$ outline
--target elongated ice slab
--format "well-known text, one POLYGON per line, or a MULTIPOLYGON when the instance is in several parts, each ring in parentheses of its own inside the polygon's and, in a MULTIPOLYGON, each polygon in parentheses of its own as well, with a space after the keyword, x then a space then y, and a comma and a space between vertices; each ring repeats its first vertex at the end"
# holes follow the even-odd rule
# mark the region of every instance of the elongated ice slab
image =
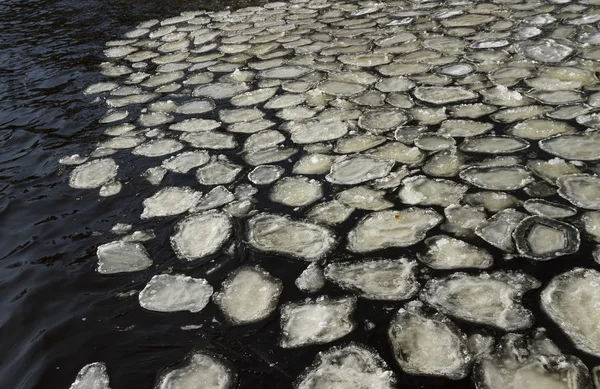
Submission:
POLYGON ((161 274, 153 277, 146 285, 139 295, 139 302, 142 307, 149 310, 161 312, 189 311, 194 313, 202 310, 208 303, 213 293, 213 288, 206 280, 180 275, 161 274))
POLYGON ((230 274, 223 283, 220 291, 214 295, 214 300, 228 320, 237 325, 252 323, 265 319, 276 309, 279 297, 283 289, 281 281, 273 277, 267 272, 259 267, 243 267, 230 274))
POLYGON ((139 243, 115 241, 99 246, 97 250, 98 264, 98 272, 101 274, 109 274, 140 271, 149 268, 153 263, 144 247, 139 243))
POLYGON ((301 221, 296 221, 283 216, 264 213, 253 217, 248 221, 249 239, 250 245, 259 250, 269 252, 274 252, 283 254, 309 261, 316 261, 322 257, 330 251, 335 243, 335 237, 331 231, 327 228, 310 223, 301 221))
POLYGON ((191 389, 199 385, 203 389, 231 389, 235 386, 236 377, 235 373, 218 358, 207 353, 197 352, 188 357, 185 364, 183 366, 172 369, 160 377, 157 384, 157 389, 191 389))
POLYGON ((522 330, 530 327, 533 323, 533 314, 521 305, 522 294, 528 290, 537 288, 542 284, 534 278, 522 273, 497 272, 489 274, 484 273, 478 276, 474 276, 463 273, 455 273, 445 278, 432 280, 427 283, 420 294, 421 299, 447 315, 463 320, 494 327, 506 331, 522 330))
POLYGON ((178 223, 175 228, 175 233, 171 238, 172 247, 179 257, 188 260, 192 260, 202 258, 216 253, 229 238, 232 228, 232 224, 230 218, 224 213, 217 211, 208 211, 203 213, 191 215, 178 223))
POLYGON ((419 285, 416 279, 416 262, 403 258, 396 260, 372 260, 357 262, 336 262, 329 265, 325 268, 325 278, 337 284, 344 289, 352 291, 367 299, 378 300, 405 300, 414 296, 418 291, 419 285))
POLYGON ((503 167, 472 167, 465 169, 460 172, 460 177, 468 183, 480 188, 490 190, 517 190, 531 184, 534 180, 530 173, 524 168, 520 166, 507 166, 503 167))
POLYGON ((477 94, 467 89, 459 87, 419 87, 414 90, 413 94, 418 99, 425 102, 436 105, 449 104, 463 101, 472 100, 477 98, 477 94))
POLYGON ((331 167, 331 171, 326 177, 327 181, 337 184, 344 185, 353 185, 379 178, 386 176, 390 172, 394 165, 394 161, 379 159, 365 155, 358 155, 336 160, 331 167))
POLYGON ((348 234, 348 250, 355 252, 368 252, 393 247, 405 247, 410 246, 422 240, 427 232, 442 221, 443 217, 436 212, 430 209, 414 208, 409 208, 401 211, 385 211, 373 212, 362 219, 358 223, 348 234))
POLYGON ((83 367, 79 372, 74 382, 71 384, 70 389, 110 389, 109 377, 107 373, 105 364, 101 362, 94 362, 83 367))
POLYGON ((467 336, 444 315, 437 313, 427 313, 420 302, 413 302, 407 304, 397 312, 392 321, 388 330, 388 338, 391 344, 396 360, 404 372, 413 375, 439 376, 451 379, 463 379, 469 372, 472 358, 467 348, 467 336))
POLYGON ((282 336, 280 344, 285 348, 293 348, 316 344, 328 343, 343 337, 354 330, 355 324, 352 317, 356 303, 356 297, 329 298, 321 297, 313 301, 306 301, 298 303, 289 303, 282 306, 281 311, 281 324, 282 336))

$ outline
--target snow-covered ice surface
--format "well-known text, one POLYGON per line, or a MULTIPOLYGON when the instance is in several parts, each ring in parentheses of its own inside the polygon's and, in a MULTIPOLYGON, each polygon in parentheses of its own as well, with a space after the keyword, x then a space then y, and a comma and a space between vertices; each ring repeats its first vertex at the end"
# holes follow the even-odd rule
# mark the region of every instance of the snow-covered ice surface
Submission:
MULTIPOLYGON (((179 327, 197 331, 203 342, 185 344, 191 356, 181 365, 158 373, 157 389, 233 388, 239 374, 240 388, 272 387, 272 376, 300 389, 384 389, 396 387, 444 387, 488 389, 590 389, 589 369, 600 363, 600 314, 597 307, 600 230, 600 123, 598 2, 560 0, 463 2, 401 1, 384 3, 365 1, 294 0, 220 11, 198 11, 144 22, 106 46, 100 71, 106 78, 86 87, 83 95, 106 105, 106 113, 98 120, 103 132, 92 149, 59 156, 60 169, 73 191, 90 189, 119 209, 135 209, 135 217, 112 221, 113 232, 97 245, 97 277, 108 284, 131 275, 148 326, 164 317, 194 317, 179 327), (548 339, 531 329, 532 325, 549 327, 548 339)), ((84 369, 71 389, 107 389, 104 364, 91 364, 84 369)))

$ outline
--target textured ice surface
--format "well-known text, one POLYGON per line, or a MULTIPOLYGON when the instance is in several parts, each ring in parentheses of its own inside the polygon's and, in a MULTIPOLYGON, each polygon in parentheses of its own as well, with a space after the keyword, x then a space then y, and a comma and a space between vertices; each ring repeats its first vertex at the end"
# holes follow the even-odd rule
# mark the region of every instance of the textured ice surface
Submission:
POLYGON ((322 185, 318 181, 309 179, 304 177, 285 177, 278 181, 273 187, 270 194, 271 201, 293 207, 304 206, 311 204, 321 198, 323 195, 322 185))
POLYGON ((101 362, 94 362, 83 367, 79 372, 74 382, 71 384, 70 389, 110 389, 109 377, 107 373, 105 364, 101 362))
POLYGON ((358 125, 362 128, 374 134, 384 133, 393 130, 407 122, 409 120, 409 116, 404 111, 397 109, 382 109, 380 110, 374 110, 368 111, 361 115, 358 121, 358 125))
POLYGON ((515 246, 512 237, 513 232, 521 221, 528 216, 511 208, 508 208, 497 213, 490 218, 485 225, 479 227, 474 231, 478 236, 490 244, 506 252, 515 252, 515 246))
POLYGON ((600 334, 597 329, 600 322, 600 311, 597 303, 600 297, 600 273, 593 269, 576 268, 555 277, 541 293, 541 305, 545 312, 569 337, 577 348, 595 356, 600 356, 600 334))
POLYGON ((186 212, 195 206, 201 197, 203 193, 195 191, 188 187, 167 187, 162 189, 152 196, 143 201, 144 209, 141 215, 142 219, 146 218, 170 216, 180 214, 186 212))
POLYGON ((442 229, 459 237, 463 237, 473 236, 476 228, 483 226, 488 221, 485 212, 480 208, 467 205, 462 206, 456 205, 452 205, 445 208, 444 212, 446 219, 445 223, 441 227, 442 229))
POLYGON ((116 177, 118 169, 118 165, 111 159, 97 159, 78 166, 71 172, 69 184, 72 188, 83 189, 97 188, 107 183, 116 177))
POLYGON ((199 352, 191 355, 186 361, 186 365, 172 369, 160 377, 157 384, 157 389, 193 389, 197 388, 208 389, 233 389, 235 382, 235 373, 221 361, 217 358, 208 354, 199 352))
POLYGON ((494 327, 506 331, 522 330, 530 327, 533 323, 533 314, 521 304, 522 295, 528 290, 538 288, 541 284, 536 279, 523 273, 496 272, 491 274, 483 273, 478 276, 469 275, 464 273, 456 273, 441 279, 434 279, 428 282, 421 292, 420 297, 428 304, 448 315, 462 320, 494 327))
POLYGON ((539 388, 558 389, 578 389, 591 388, 591 380, 586 367, 578 358, 568 355, 562 355, 559 350, 549 339, 538 336, 531 338, 527 338, 521 334, 510 333, 503 337, 494 352, 483 356, 477 362, 474 368, 474 379, 477 388, 486 389, 539 388))
POLYGON ((385 160, 372 157, 365 155, 357 155, 338 159, 331 167, 331 171, 326 177, 327 181, 337 184, 344 185, 353 185, 379 178, 386 176, 390 172, 394 165, 394 161, 385 160))
POLYGON ((547 260, 574 253, 578 251, 580 243, 580 235, 578 229, 569 224, 544 217, 536 216, 532 216, 522 220, 513 232, 513 236, 517 250, 521 256, 537 260, 547 260))
POLYGON ((264 213, 253 217, 248 221, 249 239, 250 245, 261 251, 281 253, 308 261, 315 261, 327 254, 333 247, 335 243, 335 237, 329 229, 318 225, 306 222, 293 220, 284 216, 264 213))
POLYGON ((428 266, 435 269, 487 268, 493 265, 493 257, 486 249, 479 247, 458 239, 443 235, 436 235, 426 239, 424 242, 426 247, 423 253, 418 256, 419 260, 428 266))
POLYGON ((205 280, 182 275, 176 275, 162 274, 154 276, 146 285, 139 295, 139 302, 142 307, 149 310, 163 312, 188 311, 195 313, 201 311, 208 303, 213 293, 213 287, 205 280))
POLYGON ((509 208, 515 208, 521 205, 522 202, 514 196, 510 194, 502 192, 482 191, 483 192, 467 193, 464 197, 464 201, 471 206, 483 207, 487 211, 495 213, 509 208))
POLYGON ((307 175, 324 174, 329 172, 333 163, 337 156, 325 154, 315 153, 313 154, 308 154, 303 156, 294 164, 293 171, 294 174, 305 174, 307 175))
POLYGON ((253 183, 257 185, 266 185, 271 183, 279 179, 283 175, 284 171, 282 167, 275 165, 261 165, 252 170, 248 175, 248 179, 253 183))
POLYGON ((316 292, 322 288, 325 284, 325 278, 322 269, 316 263, 312 263, 295 279, 295 284, 300 290, 308 293, 312 293, 316 292))
POLYGON ((293 122, 286 128, 291 134, 291 138, 294 143, 303 144, 313 143, 332 140, 340 138, 348 132, 348 126, 345 122, 337 120, 321 120, 317 121, 293 122))
POLYGON ((175 140, 171 139, 159 139, 144 143, 138 146, 133 149, 132 154, 141 156, 150 157, 157 157, 175 153, 183 148, 183 144, 175 140))
POLYGON ((116 273, 140 271, 148 268, 152 265, 152 261, 144 247, 139 243, 115 241, 99 246, 97 250, 98 262, 98 272, 101 274, 112 274, 116 273))
POLYGON ((391 344, 396 360, 404 372, 413 375, 439 376, 451 379, 463 379, 469 372, 472 358, 467 348, 467 336, 446 317, 438 313, 427 313, 420 302, 413 302, 407 304, 397 312, 392 321, 388 330, 388 338, 391 344))
POLYGON ((318 354, 315 364, 307 370, 298 383, 295 389, 349 389, 353 388, 368 389, 394 389, 396 381, 394 374, 377 354, 361 345, 352 343, 346 346, 331 349, 318 354))
POLYGON ((196 176, 201 185, 219 185, 228 184, 234 181, 243 168, 240 166, 232 163, 225 158, 215 158, 210 162, 203 166, 196 171, 196 176))
POLYGON ((223 244, 228 240, 231 233, 232 225, 230 218, 224 213, 217 211, 208 211, 203 213, 191 215, 178 223, 175 228, 175 233, 171 238, 171 243, 174 250, 181 259, 192 260, 202 258, 214 254, 219 251, 223 244))
POLYGON ((385 199, 385 191, 372 189, 365 186, 356 186, 339 193, 335 199, 349 207, 360 209, 377 211, 393 207, 393 203, 385 199))
POLYGON ((283 289, 281 281, 273 277, 267 272, 259 267, 243 267, 230 274, 223 283, 220 291, 214 295, 214 300, 228 320, 237 325, 252 323, 265 319, 276 309, 279 297, 283 289))
POLYGON ((372 260, 357 262, 336 262, 329 265, 325 268, 325 278, 337 284, 344 289, 352 291, 367 299, 378 300, 405 300, 414 296, 420 287, 416 279, 416 262, 403 258, 396 260, 372 260))
POLYGON ((443 218, 436 212, 430 209, 414 208, 409 208, 401 211, 384 211, 374 212, 361 219, 358 223, 348 234, 348 250, 356 252, 369 252, 391 247, 403 247, 410 246, 422 240, 427 232, 441 222, 443 218))
POLYGON ((317 222, 327 225, 335 225, 344 222, 352 213, 355 209, 354 208, 341 203, 335 200, 330 201, 317 204, 307 212, 307 217, 317 222))
POLYGON ((422 176, 412 176, 407 178, 402 181, 402 187, 399 192, 399 198, 404 204, 415 205, 437 205, 445 207, 451 205, 459 203, 465 193, 468 189, 468 186, 457 184, 452 181, 440 179, 432 179, 422 176))
POLYGON ((596 210, 600 209, 600 177, 594 175, 580 174, 574 174, 562 177, 557 180, 558 190, 559 195, 578 207, 588 209, 596 210))
POLYGON ((454 103, 463 101, 476 99, 477 95, 473 92, 467 89, 459 87, 417 87, 414 91, 414 96, 418 99, 428 103, 438 105, 454 103))
POLYGON ((356 297, 329 298, 322 296, 315 300, 296 303, 289 303, 282 306, 281 311, 281 325, 282 337, 280 343, 283 348, 293 348, 316 344, 328 343, 343 337, 354 330, 355 324, 352 317, 356 304, 356 297))

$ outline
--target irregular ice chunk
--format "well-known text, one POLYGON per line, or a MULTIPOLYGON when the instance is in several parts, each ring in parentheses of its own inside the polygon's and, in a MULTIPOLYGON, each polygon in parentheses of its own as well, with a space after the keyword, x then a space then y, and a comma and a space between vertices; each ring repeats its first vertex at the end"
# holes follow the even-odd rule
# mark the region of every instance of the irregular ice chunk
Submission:
POLYGON ((143 201, 144 209, 141 215, 141 219, 156 217, 170 216, 183 213, 194 207, 200 199, 203 193, 195 191, 188 187, 168 187, 162 189, 152 196, 143 201))
POLYGON ((531 146, 527 141, 519 138, 506 136, 482 136, 480 137, 474 137, 465 139, 458 148, 462 151, 469 153, 496 154, 511 154, 525 150, 531 146))
POLYGON ((482 208, 478 208, 467 205, 462 206, 456 205, 452 205, 445 208, 444 213, 446 217, 446 222, 441 227, 443 230, 460 237, 467 236, 473 236, 475 229, 482 226, 487 223, 486 215, 482 208))
POLYGON ((600 322, 600 311, 597 303, 600 298, 600 273, 592 269, 576 268, 556 276, 541 293, 541 305, 545 312, 567 335, 573 342, 577 348, 596 357, 600 356, 600 334, 597 329, 600 322))
POLYGON ((282 161, 287 159, 296 154, 298 150, 294 148, 282 147, 273 147, 267 149, 247 152, 244 156, 244 160, 250 165, 255 166, 269 164, 282 161))
POLYGON ((308 261, 315 261, 322 257, 330 251, 335 243, 335 237, 329 229, 307 222, 295 221, 283 216, 264 213, 253 217, 248 221, 249 239, 250 245, 257 249, 262 251, 279 253, 302 259, 308 261))
POLYGON ((175 112, 181 114, 188 115, 192 115, 205 113, 214 110, 216 107, 215 103, 210 100, 192 100, 185 103, 176 108, 175 112))
POLYGON ((418 147, 423 150, 430 151, 438 151, 447 149, 452 147, 455 145, 455 141, 452 137, 448 136, 433 134, 421 134, 414 140, 414 144, 418 147))
POLYGON ((495 247, 507 252, 515 252, 515 246, 512 237, 513 232, 521 221, 527 217, 527 215, 510 208, 501 211, 492 216, 486 224, 476 229, 475 232, 479 237, 495 247))
POLYGON ((313 301, 306 301, 298 303, 289 303, 282 306, 281 311, 281 323, 282 337, 279 345, 284 348, 295 348, 310 345, 328 343, 343 337, 354 330, 355 324, 352 317, 356 304, 356 297, 328 298, 323 296, 313 301))
POLYGON ((465 169, 460 172, 460 178, 473 185, 480 188, 490 190, 516 190, 524 187, 532 183, 534 179, 531 175, 528 170, 520 166, 507 166, 505 167, 472 167, 465 169))
POLYGON ((270 99, 276 93, 277 89, 275 88, 263 88, 249 91, 241 94, 234 97, 230 100, 231 104, 235 106, 249 106, 258 104, 266 101, 270 99))
POLYGON ((496 272, 489 274, 484 273, 478 276, 469 275, 464 273, 456 273, 444 278, 430 280, 421 292, 421 299, 447 315, 471 322, 491 326, 506 331, 522 330, 530 327, 533 323, 533 314, 521 305, 522 294, 528 290, 538 288, 541 284, 537 279, 522 273, 496 272))
POLYGON ((184 152, 163 161, 162 166, 166 169, 175 172, 182 173, 186 173, 190 170, 197 167, 201 166, 207 163, 210 159, 208 152, 204 151, 191 151, 189 152, 184 152))
POLYGON ((180 139, 187 142, 192 146, 197 148, 219 150, 233 149, 237 147, 237 143, 232 135, 224 133, 212 131, 205 131, 207 132, 193 133, 187 133, 182 135, 180 139))
POLYGON ((311 263, 299 276, 295 281, 295 285, 302 291, 309 293, 314 293, 321 289, 325 284, 325 278, 322 269, 315 263, 311 263))
POLYGON ((390 172, 394 165, 394 161, 376 159, 372 157, 363 155, 357 155, 346 158, 338 159, 331 167, 331 171, 326 177, 327 181, 341 185, 353 185, 386 176, 390 172))
POLYGON ((285 177, 277 182, 272 189, 270 195, 270 199, 275 202, 294 207, 305 206, 310 204, 323 197, 323 193, 322 186, 320 182, 303 177, 285 177))
POLYGON ((388 338, 391 344, 396 360, 404 372, 413 375, 438 376, 456 380, 464 378, 469 372, 472 358, 467 348, 467 336, 447 317, 438 313, 426 313, 420 302, 411 302, 400 309, 392 320, 388 332, 388 338))
POLYGON ((307 213, 307 217, 319 223, 327 225, 335 225, 345 221, 355 209, 354 208, 343 204, 335 200, 317 204, 307 213))
POLYGON ((483 248, 475 246, 464 241, 443 235, 435 235, 424 240, 426 248, 423 254, 418 255, 419 260, 428 266, 435 269, 444 269, 475 268, 482 269, 489 268, 493 263, 493 258, 491 254, 483 248))
POLYGON ((174 131, 191 132, 211 131, 220 127, 221 123, 217 121, 210 119, 192 118, 194 119, 186 119, 177 123, 170 125, 169 129, 174 131))
POLYGON ((483 355, 474 368, 474 379, 477 387, 483 389, 527 388, 532 387, 559 389, 578 389, 591 388, 591 381, 586 366, 576 357, 561 354, 559 350, 549 339, 532 338, 526 338, 521 334, 510 333, 503 337, 494 353, 483 355))
POLYGON ((196 171, 196 176, 200 184, 205 185, 217 185, 228 184, 234 181, 243 168, 240 166, 232 163, 225 158, 216 158, 196 171))
POLYGON ((94 362, 83 367, 79 372, 74 382, 71 384, 70 389, 110 389, 109 384, 109 377, 107 373, 105 364, 101 362, 94 362))
POLYGON ((561 158, 573 160, 592 161, 600 159, 600 131, 593 131, 584 133, 559 135, 539 141, 539 145, 541 149, 549 153, 557 156, 561 158))
POLYGON ((232 223, 230 218, 224 213, 217 211, 208 211, 202 213, 189 216, 178 223, 175 228, 175 233, 171 238, 171 244, 178 257, 189 261, 205 257, 217 253, 229 238, 232 228, 232 223))
POLYGON ((578 251, 580 243, 580 236, 579 232, 576 228, 569 224, 552 219, 538 216, 531 216, 522 220, 512 234, 519 254, 522 256, 540 261, 544 261, 566 255, 572 254, 578 251))
POLYGON ((248 174, 248 179, 253 183, 257 185, 266 185, 271 183, 279 179, 283 175, 284 171, 282 167, 274 165, 262 165, 257 167, 248 174))
POLYGON ((246 139, 244 143, 244 150, 248 151, 268 149, 268 148, 275 147, 282 143, 286 140, 285 136, 281 132, 274 130, 265 130, 253 134, 246 139))
POLYGON ((356 186, 339 193, 336 197, 338 201, 348 206, 355 208, 367 210, 372 210, 376 211, 391 208, 394 204, 384 198, 385 192, 380 190, 376 190, 363 186, 356 186))
POLYGON ((85 163, 89 158, 90 157, 81 156, 78 154, 74 154, 72 155, 63 157, 59 159, 59 164, 66 165, 79 165, 85 163))
POLYGON ((413 91, 413 95, 420 100, 431 104, 440 105, 454 103, 469 100, 477 99, 477 94, 461 87, 418 87, 413 91))
POLYGON ((282 66, 269 69, 263 70, 259 73, 259 78, 270 79, 296 79, 309 73, 313 71, 308 68, 300 66, 282 66))
POLYGON ((99 246, 97 250, 98 262, 98 272, 101 274, 112 274, 116 273, 140 271, 149 268, 153 263, 144 247, 139 243, 116 241, 99 246))
POLYGON ((558 186, 558 194, 576 206, 585 209, 600 210, 600 177, 594 175, 582 174, 573 174, 558 178, 556 182, 558 186))
POLYGON ((515 90, 509 90, 506 86, 500 85, 485 90, 481 90, 479 93, 484 97, 484 102, 490 104, 502 107, 518 107, 526 105, 532 103, 531 99, 524 96, 519 92, 515 90))
POLYGON ((236 374, 219 359, 205 353, 194 353, 187 359, 187 363, 181 367, 173 369, 160 377, 157 385, 157 389, 191 389, 198 385, 203 389, 233 389, 236 378, 236 374))
POLYGON ((331 167, 337 157, 335 155, 331 155, 315 153, 316 154, 308 154, 301 157, 294 165, 292 173, 297 174, 304 174, 309 175, 322 174, 330 172, 331 167))
POLYGON ((374 212, 361 219, 356 226, 348 233, 348 250, 355 252, 367 252, 374 251, 391 247, 405 247, 410 246, 422 240, 428 231, 434 227, 442 221, 443 217, 436 212, 430 209, 414 208, 409 208, 401 211, 386 211, 374 212))
POLYGON ((440 179, 431 179, 422 175, 409 177, 403 180, 402 187, 399 192, 399 198, 403 203, 411 205, 439 205, 444 207, 455 204, 458 204, 468 189, 468 186, 457 184, 452 181, 440 179))
POLYGON ((265 319, 276 309, 279 298, 283 289, 283 286, 280 280, 272 276, 260 267, 242 267, 232 273, 228 277, 223 283, 220 291, 214 295, 214 300, 228 320, 234 324, 239 325, 253 323, 265 319))
POLYGON ((99 191, 99 195, 102 197, 109 197, 117 194, 121 191, 122 187, 122 186, 121 182, 114 180, 102 185, 102 186, 99 191))
POLYGON ((161 274, 153 276, 138 296, 141 307, 152 311, 165 312, 188 311, 193 313, 201 311, 208 303, 213 293, 213 289, 205 279, 192 278, 188 276, 178 275, 161 274))
POLYGON ((160 166, 156 166, 158 167, 153 167, 146 170, 142 175, 143 177, 153 185, 159 185, 163 179, 167 172, 167 170, 160 166))
POLYGON ((425 156, 421 150, 416 147, 409 147, 402 143, 398 142, 389 142, 373 150, 369 151, 369 154, 381 159, 392 160, 401 163, 410 165, 422 162, 425 156))
POLYGON ((325 81, 319 85, 319 89, 323 92, 334 96, 341 97, 345 97, 352 96, 364 91, 366 88, 364 85, 353 83, 337 81, 325 81))
POLYGON ((510 134, 526 139, 539 140, 560 134, 569 134, 575 132, 575 128, 568 124, 561 121, 538 119, 528 119, 513 126, 509 131, 510 134))
POLYGON ((416 279, 416 262, 403 258, 397 260, 373 260, 357 262, 336 262, 329 265, 325 268, 325 277, 343 288, 357 293, 361 297, 373 300, 404 300, 413 297, 418 291, 420 286, 416 279))
POLYGON ((112 159, 106 159, 99 159, 88 162, 78 166, 71 172, 69 184, 72 188, 81 189, 88 189, 97 188, 111 181, 117 176, 118 166, 112 159))

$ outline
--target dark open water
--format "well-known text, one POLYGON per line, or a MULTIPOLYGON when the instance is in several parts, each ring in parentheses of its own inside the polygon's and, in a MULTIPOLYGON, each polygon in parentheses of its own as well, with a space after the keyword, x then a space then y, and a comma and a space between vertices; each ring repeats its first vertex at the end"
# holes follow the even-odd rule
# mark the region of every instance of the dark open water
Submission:
MULTIPOLYGON (((179 313, 162 315, 145 311, 139 307, 136 296, 116 297, 120 293, 141 289, 152 276, 173 266, 191 276, 203 276, 208 269, 217 268, 207 278, 216 288, 229 272, 243 263, 257 263, 290 286, 306 264, 242 251, 229 261, 191 265, 187 268, 173 256, 168 241, 174 219, 162 220, 155 239, 145 245, 157 264, 149 271, 111 277, 96 274, 96 247, 111 240, 107 232, 116 222, 130 222, 140 229, 141 200, 154 190, 147 185, 126 185, 119 195, 102 200, 92 191, 78 191, 67 187, 64 171, 56 163, 61 156, 89 152, 102 130, 97 121, 105 112, 103 105, 94 104, 80 93, 84 87, 103 78, 98 72, 104 42, 115 39, 141 21, 172 16, 186 10, 206 9, 217 10, 227 5, 224 1, 203 2, 135 0, 62 0, 4 0, 0 7, 0 389, 68 388, 81 367, 96 360, 107 363, 112 389, 151 388, 161 370, 180 361, 194 349, 212 350, 231 361, 241 380, 240 388, 257 389, 291 388, 294 380, 313 360, 317 352, 330 346, 285 350, 275 347, 280 327, 276 316, 251 326, 231 327, 221 324, 222 318, 212 303, 199 314, 179 313), (203 325, 198 330, 181 331, 183 325, 203 325)), ((357 340, 374 347, 398 374, 401 388, 473 388, 469 379, 458 382, 434 379, 412 378, 401 373, 394 363, 386 339, 386 328, 398 305, 360 300, 358 308, 359 328, 337 344, 357 340), (365 329, 365 318, 376 326, 371 330, 365 329)), ((502 268, 519 268, 545 282, 554 274, 577 265, 590 266, 589 247, 583 247, 578 257, 562 258, 540 266, 516 261, 500 264, 502 268)), ((525 297, 526 305, 565 353, 578 355, 591 369, 597 362, 574 349, 559 330, 545 319, 537 301, 538 291, 525 297)), ((305 298, 292 286, 284 289, 281 302, 305 298)), ((120 176, 137 175, 121 163, 120 176)), ((329 287, 322 292, 335 295, 341 292, 329 287)), ((407 251, 398 250, 390 255, 407 255, 407 251)), ((255 5, 249 2, 229 5, 236 6, 255 5)))

